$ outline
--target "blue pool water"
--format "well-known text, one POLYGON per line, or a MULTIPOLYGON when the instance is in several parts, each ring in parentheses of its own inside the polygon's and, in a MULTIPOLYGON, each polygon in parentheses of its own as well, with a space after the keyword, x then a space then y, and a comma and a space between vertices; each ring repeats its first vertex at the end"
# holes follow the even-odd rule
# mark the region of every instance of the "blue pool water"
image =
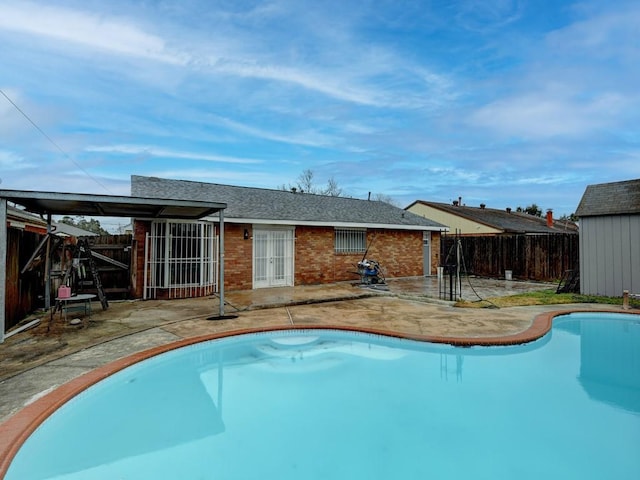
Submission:
POLYGON ((52 415, 24 444, 10 467, 6 480, 71 479, 402 479, 640 479, 640 316, 618 314, 572 314, 556 318, 552 331, 540 340, 523 346, 462 348, 330 330, 301 330, 246 335, 218 340, 173 351, 135 365, 90 388, 52 415))

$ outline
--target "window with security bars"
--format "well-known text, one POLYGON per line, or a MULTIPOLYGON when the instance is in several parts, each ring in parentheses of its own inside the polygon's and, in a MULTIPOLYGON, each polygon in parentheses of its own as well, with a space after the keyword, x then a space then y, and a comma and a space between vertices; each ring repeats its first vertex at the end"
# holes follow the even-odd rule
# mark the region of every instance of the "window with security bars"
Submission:
POLYGON ((363 253, 366 249, 366 230, 362 229, 335 229, 335 253, 363 253))

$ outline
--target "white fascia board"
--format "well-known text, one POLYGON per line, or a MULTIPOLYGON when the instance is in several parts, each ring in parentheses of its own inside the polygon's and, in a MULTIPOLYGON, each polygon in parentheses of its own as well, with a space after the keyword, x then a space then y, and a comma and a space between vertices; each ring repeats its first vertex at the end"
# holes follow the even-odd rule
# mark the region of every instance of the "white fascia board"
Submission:
MULTIPOLYGON (((335 227, 333 228, 364 228, 377 229, 400 230, 423 231, 431 231, 440 232, 449 231, 448 227, 425 226, 415 225, 388 224, 366 223, 344 222, 334 222, 332 223, 307 221, 275 220, 244 218, 231 218, 225 217, 225 224, 235 224, 274 225, 301 226, 335 227)), ((209 221, 217 221, 217 217, 211 216, 205 219, 209 221)))
POLYGON ((23 230, 26 228, 26 224, 24 222, 20 222, 15 220, 8 220, 8 226, 13 228, 23 230))

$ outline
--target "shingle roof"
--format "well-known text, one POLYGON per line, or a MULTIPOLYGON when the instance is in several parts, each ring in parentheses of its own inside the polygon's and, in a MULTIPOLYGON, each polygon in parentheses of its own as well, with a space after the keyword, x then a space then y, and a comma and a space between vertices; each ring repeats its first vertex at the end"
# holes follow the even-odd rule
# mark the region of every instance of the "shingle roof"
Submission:
POLYGON ((576 215, 580 217, 607 215, 640 214, 640 179, 633 180, 592 185, 588 185, 576 211, 576 215))
POLYGON ((67 235, 75 237, 98 236, 98 234, 93 232, 82 229, 78 227, 61 222, 53 222, 54 229, 54 233, 67 235))
POLYGON ((228 206, 224 213, 225 219, 238 219, 297 224, 309 223, 319 225, 349 225, 375 226, 404 229, 444 230, 445 226, 384 202, 283 191, 180 180, 165 179, 132 175, 131 180, 131 195, 158 198, 166 198, 186 200, 201 200, 225 202, 228 206))
POLYGON ((572 222, 566 222, 554 220, 552 227, 548 227, 546 218, 519 212, 495 209, 464 206, 459 206, 448 204, 418 200, 411 205, 418 203, 473 221, 501 230, 505 233, 573 233, 577 232, 577 226, 572 222))
POLYGON ((47 222, 41 218, 33 214, 21 209, 8 205, 7 208, 7 215, 9 218, 12 217, 38 226, 42 226, 46 228, 47 222))

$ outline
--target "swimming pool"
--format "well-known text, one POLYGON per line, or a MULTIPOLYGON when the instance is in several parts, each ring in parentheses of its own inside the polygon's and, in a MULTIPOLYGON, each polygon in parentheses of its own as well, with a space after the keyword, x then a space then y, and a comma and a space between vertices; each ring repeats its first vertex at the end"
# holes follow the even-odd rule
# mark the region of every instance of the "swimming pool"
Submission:
POLYGON ((179 478, 244 479, 263 478, 294 479, 485 478, 640 479, 640 316, 615 314, 571 314, 555 318, 551 332, 535 342, 520 346, 460 348, 360 333, 327 330, 295 330, 235 336, 174 350, 125 369, 73 398, 42 424, 23 445, 10 466, 6 479, 179 478))

